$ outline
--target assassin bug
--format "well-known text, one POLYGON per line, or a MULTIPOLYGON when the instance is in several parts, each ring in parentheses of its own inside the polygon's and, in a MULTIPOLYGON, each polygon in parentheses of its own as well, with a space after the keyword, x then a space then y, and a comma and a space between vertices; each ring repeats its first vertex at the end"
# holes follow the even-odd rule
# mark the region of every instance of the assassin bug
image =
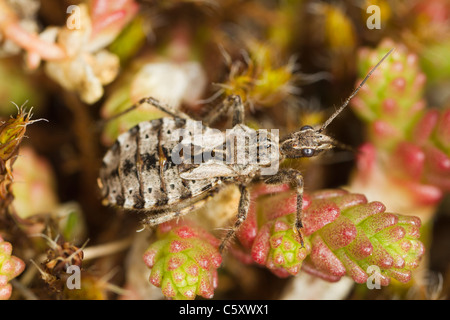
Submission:
POLYGON ((337 110, 317 129, 307 125, 278 141, 277 137, 262 130, 254 130, 244 125, 244 106, 239 96, 233 95, 226 98, 220 109, 207 116, 206 123, 211 123, 227 110, 233 109, 231 138, 247 135, 252 140, 243 147, 243 155, 249 155, 251 143, 257 144, 256 162, 247 160, 230 162, 224 161, 230 154, 230 143, 230 138, 224 133, 202 124, 197 128, 203 138, 200 142, 196 142, 194 132, 198 123, 185 114, 166 105, 151 97, 143 98, 137 103, 115 117, 137 108, 144 103, 152 104, 172 117, 142 122, 119 136, 115 143, 105 154, 100 171, 99 186, 105 203, 143 212, 148 215, 142 221, 145 226, 153 226, 186 214, 202 205, 207 198, 224 185, 231 183, 238 185, 241 193, 236 222, 222 240, 219 250, 223 251, 226 245, 246 218, 250 203, 249 184, 257 179, 269 184, 291 183, 297 194, 297 207, 293 229, 299 241, 303 246, 302 229, 303 177, 299 170, 288 168, 281 169, 267 176, 262 175, 263 170, 288 158, 313 157, 325 150, 340 146, 341 144, 323 132, 326 128, 345 108, 375 70, 389 55, 393 50, 392 48, 370 71, 360 84, 337 110), (210 157, 200 163, 192 163, 192 157, 206 154, 210 157), (275 154, 263 151, 267 149, 276 150, 275 154), (184 138, 179 137, 180 130, 184 132, 184 138), (174 154, 181 158, 181 162, 174 158, 174 154))

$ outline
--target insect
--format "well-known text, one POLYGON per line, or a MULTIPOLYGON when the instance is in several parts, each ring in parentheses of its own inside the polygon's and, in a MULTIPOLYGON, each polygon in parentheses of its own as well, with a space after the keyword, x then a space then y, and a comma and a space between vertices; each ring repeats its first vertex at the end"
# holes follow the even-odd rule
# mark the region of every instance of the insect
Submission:
POLYGON ((206 123, 211 123, 227 110, 233 110, 232 129, 227 131, 229 135, 211 128, 192 119, 181 111, 175 110, 151 97, 144 98, 117 116, 134 109, 145 103, 151 104, 166 113, 171 117, 142 122, 119 136, 115 143, 105 154, 100 171, 99 184, 104 203, 147 213, 142 223, 147 226, 153 226, 186 214, 202 205, 208 197, 228 183, 238 184, 240 192, 240 200, 235 223, 222 240, 219 248, 221 252, 246 218, 250 203, 249 184, 256 180, 262 180, 268 184, 276 184, 289 183, 294 187, 297 195, 297 204, 293 229, 299 241, 303 246, 302 229, 303 177, 300 171, 290 168, 282 168, 269 175, 262 175, 263 170, 288 158, 312 157, 341 144, 323 132, 326 128, 345 108, 375 70, 393 50, 392 48, 370 71, 360 84, 338 109, 317 129, 307 125, 279 140, 272 134, 262 130, 254 130, 244 125, 244 106, 239 96, 233 95, 226 98, 219 109, 207 116, 206 123), (248 157, 235 157, 234 161, 224 161, 231 155, 237 155, 236 147, 230 151, 230 139, 246 135, 252 140, 242 147, 241 154, 248 156, 252 145, 258 148, 252 162, 248 157), (202 162, 191 161, 195 156, 202 156, 202 162), (203 138, 196 142, 196 129, 203 138), (276 152, 263 152, 269 149, 276 152), (184 134, 180 138, 181 130, 184 134))

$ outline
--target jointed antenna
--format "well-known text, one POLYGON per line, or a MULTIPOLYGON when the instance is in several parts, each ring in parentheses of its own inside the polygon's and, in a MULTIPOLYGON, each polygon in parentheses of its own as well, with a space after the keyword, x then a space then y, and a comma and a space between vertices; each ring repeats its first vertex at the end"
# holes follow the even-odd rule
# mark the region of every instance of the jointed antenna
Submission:
POLYGON ((387 53, 386 53, 384 57, 373 67, 360 84, 345 101, 341 107, 332 114, 322 126, 319 130, 319 132, 321 132, 336 118, 349 103, 352 98, 356 95, 361 88, 372 74, 387 57, 393 52, 394 48, 393 48, 387 53))

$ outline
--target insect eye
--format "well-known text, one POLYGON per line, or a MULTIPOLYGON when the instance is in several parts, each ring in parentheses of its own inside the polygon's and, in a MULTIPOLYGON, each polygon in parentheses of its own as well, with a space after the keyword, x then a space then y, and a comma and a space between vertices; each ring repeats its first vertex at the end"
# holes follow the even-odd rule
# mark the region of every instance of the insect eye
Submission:
POLYGON ((308 148, 306 149, 302 149, 301 151, 303 156, 306 157, 312 157, 314 154, 315 153, 313 149, 308 148))
POLYGON ((308 125, 304 125, 306 126, 302 126, 300 129, 300 131, 304 131, 309 129, 313 129, 313 127, 308 125))

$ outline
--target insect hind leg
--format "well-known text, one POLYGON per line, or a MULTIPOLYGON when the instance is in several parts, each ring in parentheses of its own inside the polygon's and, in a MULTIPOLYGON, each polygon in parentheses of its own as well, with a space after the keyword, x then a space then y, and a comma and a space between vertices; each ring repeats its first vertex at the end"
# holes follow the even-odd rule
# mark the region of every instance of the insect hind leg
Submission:
POLYGON ((195 203, 177 210, 171 211, 164 211, 156 214, 152 213, 147 215, 141 222, 142 226, 143 226, 142 230, 147 227, 151 227, 156 226, 163 223, 171 220, 180 218, 201 207, 208 201, 208 197, 204 199, 200 200, 195 203))
POLYGON ((129 108, 134 108, 132 107, 136 106, 135 109, 141 105, 146 103, 151 105, 164 112, 173 117, 185 119, 190 119, 190 117, 186 114, 181 111, 176 109, 172 107, 167 104, 165 104, 156 99, 152 97, 146 97, 141 99, 138 103, 131 107, 129 108))
POLYGON ((178 211, 171 211, 165 212, 155 215, 150 215, 143 219, 141 222, 144 228, 147 227, 152 227, 163 223, 183 216, 195 209, 193 208, 189 207, 178 211))
POLYGON ((120 117, 134 110, 139 108, 142 104, 149 104, 169 115, 176 118, 191 119, 189 116, 181 111, 161 102, 157 99, 152 97, 144 97, 134 104, 128 108, 108 118, 101 121, 100 125, 101 128, 107 123, 120 117))
POLYGON ((141 221, 141 222, 145 229, 145 227, 152 227, 177 218, 183 217, 192 211, 198 208, 198 206, 194 205, 192 205, 179 210, 174 211, 170 211, 159 213, 155 215, 153 214, 149 215, 141 221))

